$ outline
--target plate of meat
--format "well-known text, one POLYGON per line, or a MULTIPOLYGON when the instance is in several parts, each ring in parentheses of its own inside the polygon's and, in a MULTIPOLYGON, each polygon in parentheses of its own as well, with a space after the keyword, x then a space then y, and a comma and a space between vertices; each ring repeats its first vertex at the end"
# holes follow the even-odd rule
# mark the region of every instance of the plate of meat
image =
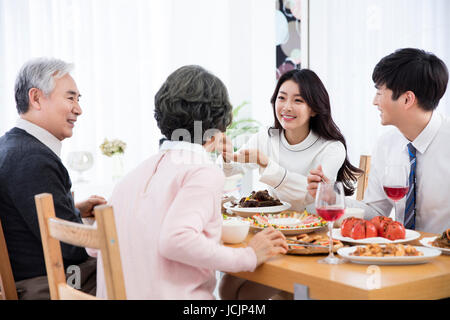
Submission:
POLYGON ((433 248, 441 250, 442 254, 449 255, 450 255, 450 229, 446 229, 441 236, 427 237, 421 239, 420 242, 423 246, 431 248, 433 248))
POLYGON ((238 203, 235 201, 224 203, 223 206, 225 209, 230 210, 234 213, 242 217, 250 217, 254 215, 259 213, 264 214, 270 214, 279 213, 290 208, 291 206, 289 203, 281 201, 269 195, 268 190, 253 192, 249 196, 241 198, 238 203))
POLYGON ((388 244, 384 245, 374 244, 368 244, 370 245, 362 246, 346 247, 338 249, 338 254, 345 259, 354 263, 376 265, 398 265, 419 264, 426 263, 437 257, 442 253, 438 250, 429 248, 399 244, 388 244))
MULTIPOLYGON (((323 234, 313 232, 308 234, 300 234, 296 236, 287 236, 286 239, 289 247, 288 254, 299 255, 329 254, 329 237, 323 234)), ((333 240, 333 252, 337 252, 338 249, 344 247, 343 243, 338 240, 333 240)))

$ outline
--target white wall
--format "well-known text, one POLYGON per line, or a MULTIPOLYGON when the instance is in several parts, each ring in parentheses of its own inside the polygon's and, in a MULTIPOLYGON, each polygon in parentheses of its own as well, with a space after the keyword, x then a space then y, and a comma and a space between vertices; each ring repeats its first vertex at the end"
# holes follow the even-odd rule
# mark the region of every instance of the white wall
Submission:
MULTIPOLYGON (((64 141, 62 159, 66 160, 67 152, 74 150, 89 150, 95 155, 95 166, 86 174, 99 181, 109 179, 111 170, 108 158, 100 154, 99 147, 105 137, 123 139, 128 145, 125 154, 125 167, 128 171, 157 150, 160 133, 153 116, 154 95, 168 75, 178 67, 188 64, 199 64, 220 77, 228 88, 232 104, 237 105, 246 100, 251 102, 254 109, 253 116, 265 124, 271 117, 269 100, 274 86, 275 77, 274 18, 275 0, 104 0, 0 0, 0 136, 14 125, 17 114, 15 107, 13 87, 18 70, 25 61, 35 56, 51 56, 75 63, 73 75, 82 94, 81 103, 83 114, 77 123, 73 137, 64 141)), ((247 115, 252 115, 252 111, 248 108, 247 115)))
MULTIPOLYGON (((310 68, 317 72, 328 90, 331 100, 333 117, 345 135, 352 163, 359 165, 359 154, 370 153, 378 136, 390 128, 380 126, 378 110, 372 104, 375 91, 371 76, 374 67, 379 60, 399 48, 408 47, 417 47, 434 53, 450 67, 450 1, 446 0, 310 0, 310 68)), ((450 114, 450 93, 447 92, 438 108, 441 113, 450 114)))

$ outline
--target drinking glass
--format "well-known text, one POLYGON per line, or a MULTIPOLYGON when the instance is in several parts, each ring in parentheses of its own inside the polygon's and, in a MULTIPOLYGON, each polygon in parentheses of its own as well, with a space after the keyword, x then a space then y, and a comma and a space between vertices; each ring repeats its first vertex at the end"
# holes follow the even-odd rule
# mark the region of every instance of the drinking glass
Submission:
POLYGON ((334 182, 330 183, 320 182, 318 188, 315 201, 316 210, 320 217, 321 217, 328 222, 329 234, 329 255, 325 258, 318 261, 318 263, 331 264, 338 264, 346 262, 342 259, 335 257, 333 253, 333 237, 332 237, 334 221, 340 218, 344 214, 345 208, 345 196, 343 186, 341 182, 334 182))
POLYGON ((404 222, 404 212, 399 212, 397 208, 397 204, 399 200, 403 199, 409 190, 409 167, 405 165, 386 165, 385 169, 382 182, 384 191, 386 193, 387 197, 394 201, 395 221, 404 222))
POLYGON ((87 181, 83 176, 83 171, 89 170, 93 165, 93 157, 92 153, 85 151, 78 151, 74 152, 70 152, 68 155, 68 166, 79 173, 78 178, 75 182, 87 182, 87 181))

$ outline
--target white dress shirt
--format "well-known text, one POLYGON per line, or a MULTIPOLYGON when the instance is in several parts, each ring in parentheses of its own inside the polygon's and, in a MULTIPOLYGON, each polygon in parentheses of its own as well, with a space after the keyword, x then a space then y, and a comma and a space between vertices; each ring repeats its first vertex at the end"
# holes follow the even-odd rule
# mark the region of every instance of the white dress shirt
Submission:
MULTIPOLYGON (((428 124, 412 143, 416 150, 416 224, 416 230, 435 233, 441 233, 450 226, 450 119, 438 113, 434 112, 428 124)), ((367 189, 364 198, 365 205, 350 199, 346 199, 346 207, 364 207, 367 219, 377 215, 389 215, 394 204, 386 195, 383 189, 382 180, 385 166, 389 164, 403 164, 409 166, 410 161, 407 146, 410 141, 403 136, 397 128, 383 135, 379 140, 373 153, 367 189)), ((406 196, 396 204, 399 212, 404 212, 405 208, 406 196)))
MULTIPOLYGON (((314 169, 321 165, 325 174, 332 180, 336 180, 336 176, 344 161, 346 156, 346 151, 344 145, 338 141, 331 141, 321 138, 311 131, 307 137, 299 144, 291 145, 286 139, 283 131, 275 130, 271 130, 272 135, 268 135, 268 128, 265 128, 251 138, 246 145, 242 146, 241 149, 258 149, 268 156, 269 160, 267 167, 263 168, 255 164, 227 163, 223 163, 223 169, 226 176, 231 176, 238 173, 242 173, 246 169, 259 169, 260 178, 259 181, 267 185, 269 193, 282 201, 290 202, 292 210, 303 211, 306 206, 314 202, 314 200, 307 191, 307 177, 311 169, 314 169)), ((222 157, 218 157, 222 163, 222 157)))
POLYGON ((61 149, 62 145, 61 141, 54 136, 49 132, 41 127, 33 123, 22 118, 18 118, 16 122, 16 127, 25 131, 40 141, 56 154, 60 159, 61 155, 61 149))

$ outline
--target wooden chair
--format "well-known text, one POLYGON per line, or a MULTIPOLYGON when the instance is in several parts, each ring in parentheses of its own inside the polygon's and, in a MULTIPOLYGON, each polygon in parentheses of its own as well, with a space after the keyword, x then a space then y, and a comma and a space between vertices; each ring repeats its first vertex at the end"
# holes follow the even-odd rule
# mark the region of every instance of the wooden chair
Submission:
POLYGON ((370 170, 371 160, 371 156, 367 155, 361 155, 360 157, 360 161, 359 168, 365 172, 358 177, 357 186, 357 192, 356 199, 360 201, 362 201, 364 197, 365 192, 367 188, 368 182, 368 178, 370 170))
POLYGON ((2 226, 0 220, 0 300, 18 300, 18 296, 13 275, 6 243, 3 232, 2 226))
POLYGON ((108 299, 126 299, 124 281, 118 241, 115 225, 113 210, 111 206, 103 205, 95 208, 95 213, 97 226, 91 226, 67 221, 55 217, 55 213, 53 199, 52 195, 43 193, 35 196, 37 210, 48 278, 50 291, 51 300, 76 300, 95 299, 97 298, 73 288, 66 283, 64 268, 61 250, 60 241, 78 246, 101 250, 108 299))

